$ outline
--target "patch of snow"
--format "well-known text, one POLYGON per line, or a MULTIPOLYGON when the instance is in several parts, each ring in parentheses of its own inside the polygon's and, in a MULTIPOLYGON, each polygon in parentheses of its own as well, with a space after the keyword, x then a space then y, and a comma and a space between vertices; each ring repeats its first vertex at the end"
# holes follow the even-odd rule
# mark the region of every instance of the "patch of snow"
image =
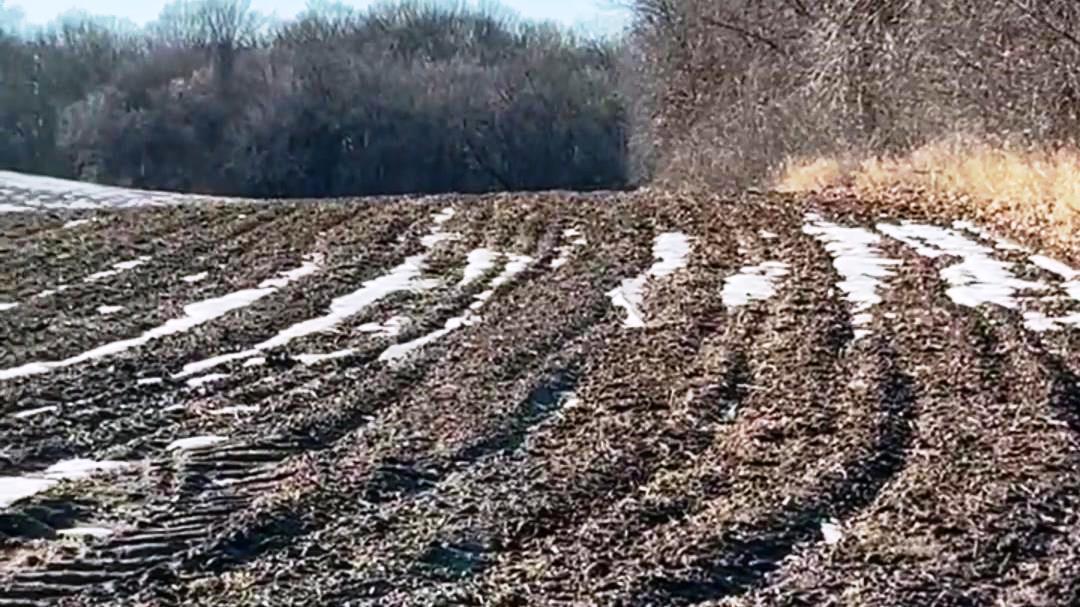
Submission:
POLYGON ((206 435, 175 440, 165 447, 165 451, 181 451, 201 449, 215 445, 225 441, 225 437, 213 435, 206 435))
POLYGON ((198 273, 182 277, 181 280, 186 283, 190 284, 194 284, 200 282, 204 280, 208 277, 209 273, 205 271, 198 273))
POLYGON ((259 411, 260 407, 255 405, 235 405, 237 406, 232 406, 211 410, 208 413, 215 416, 234 415, 238 415, 248 413, 253 413, 259 411))
POLYGON ((961 220, 959 221, 954 221, 952 225, 953 229, 959 231, 965 231, 977 235, 985 240, 995 242, 995 249, 1006 251, 1027 251, 1026 248, 1007 239, 997 237, 988 230, 978 226, 974 222, 961 220))
MULTIPOLYGON (((31 362, 18 367, 0 370, 0 381, 44 373, 117 354, 146 344, 156 339, 190 330, 200 325, 218 318, 228 313, 250 305, 278 290, 274 287, 261 287, 254 289, 246 289, 230 293, 223 296, 200 301, 185 306, 183 317, 170 320, 164 324, 148 331, 137 337, 110 343, 67 359, 51 362, 31 362)), ((305 275, 309 272, 310 264, 304 263, 305 275)), ((295 277, 299 274, 294 271, 286 274, 295 277)))
POLYGON ((574 249, 579 248, 588 244, 588 242, 579 229, 575 228, 569 228, 563 231, 563 239, 570 242, 560 245, 557 250, 559 256, 550 263, 550 268, 557 269, 567 264, 574 249))
POLYGON ((5 508, 16 502, 44 491, 55 485, 57 481, 44 478, 20 477, 6 477, 0 476, 0 508, 5 508))
POLYGON ((120 469, 130 467, 128 463, 113 461, 99 461, 82 458, 76 458, 58 462, 44 471, 44 477, 60 480, 75 480, 87 477, 95 472, 120 469))
POLYGON ((79 480, 88 477, 97 472, 113 470, 129 467, 127 463, 110 461, 97 461, 85 459, 72 459, 59 462, 40 473, 32 473, 17 477, 0 477, 0 508, 5 508, 18 501, 30 497, 46 490, 63 480, 79 480))
POLYGON ((57 530, 57 534, 67 537, 92 537, 98 539, 106 538, 114 534, 114 530, 103 527, 77 527, 73 528, 57 530))
POLYGON ((24 198, 21 205, 0 204, 0 212, 38 211, 53 209, 89 209, 173 205, 189 202, 228 200, 220 197, 209 197, 168 192, 135 190, 5 171, 0 171, 0 184, 6 186, 9 198, 15 196, 14 190, 21 190, 34 198, 24 198))
POLYGON ((762 229, 758 232, 760 236, 765 239, 774 239, 779 238, 779 234, 774 232, 762 229))
POLYGON ((69 221, 62 225, 64 229, 70 229, 93 223, 93 219, 80 219, 69 221))
POLYGON ((229 374, 214 373, 203 376, 191 378, 186 381, 187 386, 194 388, 223 380, 229 377, 229 374))
POLYGON ((776 282, 781 278, 789 274, 789 264, 777 261, 769 261, 761 264, 742 268, 739 273, 726 279, 722 295, 723 302, 730 307, 744 306, 755 300, 766 300, 776 295, 776 282))
POLYGON ((41 414, 55 412, 59 410, 59 406, 53 405, 23 411, 13 414, 12 417, 18 419, 25 419, 40 415, 41 414))
POLYGON ((829 520, 821 522, 821 530, 825 543, 829 545, 834 545, 839 543, 843 538, 843 531, 840 524, 834 520, 829 520))
POLYGON ((607 293, 613 305, 625 309, 627 314, 624 326, 628 328, 644 328, 645 324, 641 310, 644 297, 644 288, 649 278, 663 278, 686 266, 690 248, 690 240, 684 233, 668 232, 657 236, 654 241, 653 254, 656 261, 648 271, 634 278, 623 280, 620 286, 607 293))
POLYGON ((309 261, 305 261, 297 268, 281 273, 275 278, 264 280, 258 286, 259 289, 281 289, 293 282, 316 273, 321 269, 322 257, 317 257, 309 261))
POLYGON ((919 254, 929 258, 947 256, 960 258, 960 262, 945 268, 940 272, 941 276, 950 286, 946 294, 958 305, 974 307, 984 304, 992 304, 1011 309, 1018 308, 1017 294, 1021 291, 1044 291, 1048 287, 1045 283, 1021 280, 1010 271, 1014 264, 997 260, 992 257, 993 249, 975 242, 949 229, 925 224, 905 223, 900 225, 879 224, 878 229, 889 236, 913 247, 919 254))
POLYGON ((0 302, 0 312, 7 311, 15 308, 19 306, 19 304, 14 302, 0 302))
POLYGON ((900 265, 901 261, 884 257, 878 246, 881 236, 862 228, 844 227, 824 220, 816 215, 809 215, 802 231, 822 242, 833 258, 834 267, 843 279, 838 285, 854 308, 852 322, 856 340, 870 334, 865 328, 874 319, 869 311, 883 300, 878 290, 884 286, 884 279, 894 275, 890 267, 900 265))
MULTIPOLYGON (((366 282, 358 290, 332 300, 328 314, 300 322, 284 329, 269 339, 242 351, 217 356, 185 365, 176 378, 184 378, 204 372, 230 362, 254 357, 265 351, 286 345, 293 340, 314 334, 325 332, 377 302, 397 292, 425 290, 436 285, 435 281, 421 279, 428 253, 408 257, 388 273, 366 282)), ((444 235, 440 226, 454 216, 453 208, 447 208, 434 217, 434 225, 430 235, 444 235)), ((427 248, 435 245, 424 241, 427 248)))
POLYGON ((124 306, 106 306, 105 305, 97 307, 97 312, 101 315, 111 315, 119 312, 124 310, 124 306))
POLYGON ((406 324, 410 322, 410 318, 403 316, 394 316, 381 323, 368 323, 358 326, 357 330, 364 333, 372 333, 383 336, 392 337, 399 335, 406 324))
POLYGON ((498 253, 489 249, 483 248, 478 248, 469 253, 467 259, 467 264, 464 271, 464 274, 459 286, 465 286, 478 279, 495 266, 495 262, 498 257, 498 253))
POLYGON ((326 362, 339 359, 346 358, 355 354, 358 350, 353 348, 349 348, 326 354, 303 354, 295 357, 297 361, 306 366, 314 366, 326 362))
POLYGON ((1050 317, 1041 312, 1035 311, 1029 311, 1024 313, 1025 327, 1030 330, 1036 332, 1044 332, 1060 330, 1065 327, 1071 327, 1080 328, 1080 313, 1076 313, 1061 317, 1050 317))
POLYGON ((150 261, 153 258, 146 256, 141 256, 134 260, 123 262, 119 262, 113 265, 111 269, 95 273, 88 276, 82 280, 86 283, 92 283, 110 277, 118 275, 122 273, 136 268, 150 261))
POLYGON ((476 311, 482 308, 492 298, 499 287, 507 283, 526 269, 533 263, 534 259, 528 256, 512 254, 507 254, 508 260, 502 271, 489 284, 486 290, 474 296, 475 301, 470 307, 471 310, 476 311))
POLYGON ((452 332, 466 326, 473 326, 483 319, 474 313, 486 305, 499 287, 509 282, 517 275, 524 271, 534 262, 533 258, 523 255, 507 254, 508 260, 501 273, 491 280, 486 291, 475 296, 476 301, 461 315, 447 320, 443 328, 437 330, 405 343, 395 344, 387 348, 379 357, 380 362, 393 363, 398 362, 412 352, 443 337, 452 332))
POLYGON ((267 361, 265 357, 254 357, 244 362, 242 366, 245 368, 251 368, 265 365, 267 361))
POLYGON ((158 385, 163 383, 163 378, 157 377, 149 377, 145 378, 141 378, 136 381, 137 386, 158 385))
POLYGON ((1059 276, 1068 282, 1080 277, 1080 271, 1075 270, 1068 265, 1043 255, 1032 255, 1029 259, 1034 264, 1042 269, 1059 276))
POLYGON ((441 226, 453 218, 456 214, 455 208, 450 207, 446 207, 440 211, 440 212, 433 216, 433 221, 436 226, 441 226))
POLYGON ((479 318, 467 312, 465 315, 448 319, 443 328, 432 332, 408 342, 390 346, 380 355, 379 360, 383 362, 396 362, 423 346, 433 342, 462 327, 475 325, 479 320, 479 318))

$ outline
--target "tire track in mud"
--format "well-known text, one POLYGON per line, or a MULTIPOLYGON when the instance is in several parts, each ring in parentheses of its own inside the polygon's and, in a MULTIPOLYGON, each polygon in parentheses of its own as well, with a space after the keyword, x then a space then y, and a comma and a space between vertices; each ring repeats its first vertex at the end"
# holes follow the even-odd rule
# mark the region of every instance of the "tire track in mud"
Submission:
MULTIPOLYGON (((690 410, 710 398, 727 397, 733 407, 738 398, 742 364, 738 353, 725 353, 715 369, 700 360, 706 341, 716 337, 713 320, 724 314, 719 298, 720 275, 704 275, 679 301, 667 297, 667 286, 660 284, 653 298, 654 312, 664 318, 667 307, 694 321, 669 321, 644 334, 619 328, 610 336, 607 330, 589 341, 599 353, 589 355, 577 394, 580 404, 565 412, 550 426, 538 429, 529 439, 527 449, 478 463, 442 482, 441 490, 422 502, 411 501, 399 506, 396 513, 379 515, 399 528, 353 557, 382 578, 397 570, 392 585, 399 596, 410 586, 429 586, 447 581, 448 555, 472 561, 467 570, 448 577, 468 578, 511 554, 555 535, 647 483, 649 479, 692 458, 709 444, 722 412, 695 414, 690 410), (669 369, 671 377, 687 377, 674 386, 650 386, 644 378, 655 368, 669 369), (494 518, 470 524, 436 524, 440 520, 469 522, 474 504, 484 504, 483 510, 494 518), (646 354, 631 363, 617 364, 625 351, 657 352, 656 359, 646 354), (684 400, 688 385, 707 395, 684 400), (646 447, 643 438, 660 435, 660 446, 646 447)), ((725 336, 745 345, 755 330, 752 324, 742 323, 725 336)), ((372 588, 375 584, 361 578, 334 595, 341 598, 372 588)), ((713 266, 735 252, 730 244, 723 255, 699 263, 713 266)), ((715 243, 698 242, 694 246, 701 256, 715 243)), ((393 604, 395 596, 380 596, 375 602, 393 604)))
MULTIPOLYGON (((83 402, 109 419, 122 419, 128 411, 122 403, 130 403, 143 409, 152 417, 159 414, 179 397, 176 390, 184 384, 170 381, 160 386, 139 386, 136 378, 149 372, 167 376, 169 368, 191 356, 199 356, 209 347, 256 332, 258 338, 267 331, 266 322, 258 316, 271 314, 285 322, 296 318, 314 305, 320 304, 326 290, 335 288, 333 282, 320 274, 307 281, 316 283, 291 286, 248 307, 202 325, 188 332, 160 339, 129 354, 108 357, 96 363, 88 362, 76 368, 58 370, 46 375, 5 382, 0 387, 10 398, 10 402, 23 404, 23 408, 55 405, 64 406, 83 398, 87 392, 91 393, 90 402, 83 402), (161 406, 157 408, 147 407, 147 396, 155 396, 161 406), (287 306, 301 296, 303 305, 294 309, 287 306), (243 322, 235 322, 238 316, 243 322)), ((380 264, 386 255, 362 249, 360 260, 369 259, 372 266, 380 264)), ((55 430, 45 423, 40 429, 46 436, 27 437, 30 445, 47 436, 55 430)), ((83 424, 100 424, 104 419, 84 419, 83 424)), ((94 437, 91 442, 109 441, 106 436, 94 437)), ((141 425, 131 431, 137 434, 144 432, 141 425)), ((349 229, 346 224, 338 229, 349 229)))
MULTIPOLYGON (((580 293, 590 293, 594 303, 589 305, 578 302, 577 306, 569 308, 569 314, 551 316, 545 315, 525 321, 536 323, 547 335, 538 335, 539 340, 525 343, 509 343, 499 333, 498 327, 501 321, 500 310, 513 313, 523 309, 522 303, 534 296, 519 295, 513 291, 497 298, 490 315, 482 326, 492 328, 482 337, 504 353, 496 366, 485 370, 483 377, 473 377, 474 373, 466 369, 453 369, 451 376, 465 373, 459 378, 467 383, 456 388, 460 393, 477 389, 488 390, 495 389, 497 394, 507 387, 517 386, 523 397, 533 383, 514 370, 536 368, 535 358, 543 353, 559 351, 574 333, 585 329, 611 313, 606 298, 584 282, 580 293), (544 320, 558 317, 562 322, 550 323, 544 320), (569 319, 574 319, 570 327, 565 326, 569 319)), ((327 482, 340 488, 343 483, 350 482, 358 486, 356 490, 344 490, 345 495, 363 495, 373 488, 378 492, 380 487, 387 488, 385 481, 390 481, 391 486, 403 481, 405 486, 409 486, 424 466, 431 467, 432 460, 418 460, 415 456, 404 458, 386 453, 378 457, 383 463, 372 464, 367 457, 354 464, 338 462, 336 468, 346 470, 368 468, 361 478, 353 480, 347 478, 327 482)), ((432 405, 419 406, 424 402, 422 397, 417 403, 400 405, 385 412, 385 422, 372 421, 367 424, 367 428, 381 428, 383 432, 395 432, 394 427, 405 428, 415 426, 421 428, 440 425, 438 417, 428 418, 428 422, 404 423, 395 424, 392 420, 399 417, 403 421, 417 416, 426 417, 436 411, 424 411, 432 405)), ((330 495, 322 494, 316 504, 319 508, 342 512, 354 511, 358 506, 354 501, 355 497, 346 500, 346 504, 335 507, 342 498, 334 492, 330 495)), ((452 441, 467 449, 471 441, 485 441, 485 434, 472 431, 462 426, 466 434, 452 441)), ((436 378, 427 382, 429 388, 447 386, 458 380, 436 378)), ((360 456, 351 453, 352 447, 339 445, 334 448, 346 457, 355 458, 360 456)), ((294 515, 274 516, 271 520, 294 519, 307 520, 304 516, 294 515)), ((492 398, 470 398, 468 401, 483 405, 492 398)), ((452 452, 439 451, 445 454, 435 461, 453 460, 452 452)), ((439 356, 440 348, 435 344, 427 356, 439 356)), ((420 448, 419 454, 424 452, 424 441, 412 439, 420 448)), ((531 286, 530 291, 543 292, 543 284, 531 286)), ((313 528, 303 531, 308 534, 322 525, 317 523, 313 528)), ((543 255, 536 268, 543 267, 543 255)), ((535 371, 527 371, 528 376, 535 377, 535 371)), ((608 266, 619 266, 612 259, 608 266)), ((505 398, 496 396, 496 402, 505 398)), ((331 470, 339 476, 338 470, 331 470)))
MULTIPOLYGON (((550 481, 531 488, 527 485, 516 488, 514 479, 531 477, 536 472, 523 469, 519 472, 505 471, 497 472, 481 469, 478 473, 469 472, 465 478, 473 478, 472 483, 477 487, 492 486, 491 478, 498 478, 501 483, 509 484, 510 488, 503 492, 489 492, 489 494, 472 495, 463 500, 459 494, 460 490, 454 490, 454 485, 459 485, 464 481, 456 481, 462 475, 455 475, 455 482, 450 484, 450 492, 454 499, 465 504, 472 503, 486 503, 485 509, 497 511, 515 511, 519 521, 515 523, 506 521, 495 521, 495 524, 521 529, 530 529, 534 531, 526 531, 526 536, 538 530, 544 530, 540 537, 554 533, 564 525, 569 524, 569 520, 562 521, 567 512, 582 508, 586 504, 582 503, 559 504, 559 490, 551 488, 550 481), (534 508, 526 508, 522 511, 522 505, 515 503, 510 494, 525 495, 535 495, 539 494, 548 495, 553 501, 542 508, 542 514, 534 508), (540 521, 535 518, 541 516, 540 521)), ((408 510, 414 506, 412 499, 406 502, 404 512, 399 514, 395 518, 413 522, 417 527, 423 527, 425 519, 442 517, 451 519, 455 518, 451 511, 440 513, 438 508, 432 509, 430 504, 440 501, 437 497, 430 500, 425 504, 420 504, 420 510, 408 510)), ((444 549, 443 544, 456 545, 476 544, 475 539, 466 538, 462 541, 442 540, 436 538, 430 542, 431 549, 423 542, 408 550, 420 563, 424 564, 436 555, 445 556, 448 552, 453 553, 452 549, 444 549)), ((395 541, 394 537, 382 540, 367 551, 361 561, 369 564, 373 558, 377 562, 369 567, 384 573, 386 567, 378 563, 379 559, 377 555, 384 554, 388 551, 378 546, 394 545, 395 541)), ((598 417, 602 419, 603 415, 597 415, 593 412, 585 412, 577 422, 568 422, 564 424, 568 429, 578 425, 595 430, 596 422, 589 421, 598 417)), ((631 386, 635 385, 633 380, 634 372, 627 371, 627 378, 609 385, 624 393, 633 393, 631 386)), ((656 402, 658 412, 650 413, 646 410, 632 408, 617 412, 624 415, 662 415, 665 407, 656 402)), ((558 480, 560 486, 574 486, 581 485, 583 480, 586 484, 596 484, 588 480, 588 476, 583 476, 575 480, 573 476, 562 480, 555 476, 551 480, 558 480)), ((516 540, 504 538, 500 539, 489 539, 481 543, 502 545, 505 551, 508 543, 512 544, 516 540)), ((706 289, 712 287, 714 300, 718 300, 718 291, 717 286, 721 281, 718 276, 707 283, 706 289)), ((627 462, 628 466, 610 465, 605 464, 605 469, 615 470, 621 467, 641 467, 636 463, 627 462)), ((680 436, 679 432, 686 432, 686 429, 677 431, 673 428, 666 432, 673 438, 680 436)), ((679 326, 672 328, 672 335, 680 334, 685 327, 679 326)), ((558 459, 559 454, 556 450, 546 453, 553 459, 558 459)), ((609 489, 606 499, 615 499, 616 492, 609 489)), ((361 588, 374 586, 365 582, 354 583, 361 588)), ((545 458, 541 456, 536 456, 534 464, 540 464, 545 458)), ((409 561, 398 565, 398 569, 410 567, 409 561)), ((605 366, 598 361, 587 366, 593 367, 601 367, 605 366)), ((580 432, 579 440, 588 440, 589 436, 580 432)), ((615 352, 624 348, 612 348, 610 343, 607 348, 615 352)), ((421 572, 414 569, 409 572, 414 575, 420 575, 421 572)), ((486 534, 497 536, 496 529, 492 530, 486 534)), ((565 446, 555 442, 553 448, 561 448, 565 446)), ((362 527, 367 527, 362 520, 356 523, 362 527)), ((668 395, 664 393, 662 400, 667 400, 668 395)), ((385 516, 380 514, 379 518, 385 521, 385 516)), ((637 343, 632 338, 628 343, 637 343)), ((553 442, 550 437, 544 442, 553 442)), ((531 440, 542 440, 539 436, 531 440)), ((400 545, 396 552, 402 552, 400 545)), ((475 534, 478 530, 474 529, 471 533, 475 534)), ((738 367, 737 359, 733 364, 738 367)), ((570 447, 565 451, 574 451, 570 447)), ((614 480, 618 476, 613 476, 610 480, 614 480)), ((409 542, 410 547, 416 542, 409 542)), ((350 590, 343 590, 347 595, 350 590)), ((683 438, 694 435, 690 433, 683 438)), ((709 440, 705 440, 703 444, 707 444, 709 440)), ((692 355, 685 358, 693 359, 692 355)), ((687 451, 686 455, 694 450, 687 451)), ((398 535, 403 535, 399 530, 398 535)), ((701 443, 701 439, 695 442, 701 443)))
MULTIPOLYGON (((261 409, 234 422, 142 421, 153 437, 137 447, 151 454, 181 433, 212 432, 232 437, 214 446, 166 452, 152 459, 151 473, 116 490, 132 508, 117 514, 138 524, 92 544, 77 558, 48 556, 32 566, 0 566, 0 604, 128 605, 313 604, 431 605, 436 604, 774 605, 825 604, 1066 604, 1077 599, 1080 511, 1077 361, 1074 336, 1027 333, 1018 313, 957 307, 946 298, 937 262, 917 257, 893 242, 886 253, 903 259, 871 318, 855 323, 823 244, 800 233, 803 206, 754 198, 731 210, 677 196, 647 203, 633 195, 594 209, 489 197, 468 210, 462 240, 432 258, 432 272, 453 277, 470 247, 529 252, 537 261, 492 300, 481 321, 430 343, 398 367, 377 362, 385 345, 417 338, 460 312, 484 283, 391 300, 344 324, 340 333, 313 336, 271 355, 264 368, 227 368, 233 376, 198 392, 160 385, 157 397, 200 408, 243 402, 261 409), (696 236, 690 267, 647 292, 647 330, 631 332, 603 294, 647 263, 648 234, 672 229, 696 236), (771 299, 728 312, 719 300, 725 277, 739 267, 771 260, 792 262, 771 299), (551 270, 560 232, 580 225, 599 246, 576 251, 569 265, 551 270), (358 328, 402 312, 417 319, 401 335, 371 339, 358 328), (288 365, 297 351, 327 352, 356 347, 353 355, 323 366, 288 365)), ((243 348, 295 317, 282 298, 253 315, 206 327, 168 357, 145 352, 120 361, 168 370, 231 343, 243 348)), ((99 511, 95 496, 75 504, 84 485, 73 485, 19 507, 55 504, 58 526, 99 511)), ((88 386, 137 375, 93 368, 88 386)), ((343 286, 320 287, 318 308, 343 286)), ((35 385, 40 399, 62 384, 35 385)), ((107 441, 87 441, 100 457, 107 441)))
MULTIPOLYGON (((337 421, 340 422, 342 417, 342 413, 338 409, 337 412, 334 412, 334 416, 338 418, 337 421)), ((346 419, 349 417, 345 415, 346 419)))

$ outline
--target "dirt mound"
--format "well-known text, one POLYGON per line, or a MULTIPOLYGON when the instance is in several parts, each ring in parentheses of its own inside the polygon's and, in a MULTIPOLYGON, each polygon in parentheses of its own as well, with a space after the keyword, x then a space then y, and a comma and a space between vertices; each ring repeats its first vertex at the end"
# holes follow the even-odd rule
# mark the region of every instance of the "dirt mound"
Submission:
POLYGON ((1067 604, 1080 600, 1080 354, 1080 272, 955 218, 881 217, 853 201, 755 195, 736 200, 645 191, 631 194, 548 194, 306 203, 201 205, 0 215, 0 230, 10 235, 0 286, 0 516, 0 605, 481 605, 1067 604))

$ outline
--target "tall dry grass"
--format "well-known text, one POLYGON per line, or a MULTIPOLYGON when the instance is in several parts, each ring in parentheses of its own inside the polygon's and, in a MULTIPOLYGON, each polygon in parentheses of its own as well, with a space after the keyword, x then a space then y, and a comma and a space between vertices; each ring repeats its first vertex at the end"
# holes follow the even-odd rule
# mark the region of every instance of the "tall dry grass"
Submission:
POLYGON ((1032 245, 1047 246, 1080 261, 1080 147, 1062 147, 1051 149, 953 137, 919 147, 906 154, 873 157, 861 160, 848 157, 825 157, 789 160, 775 178, 775 189, 785 192, 818 192, 839 188, 848 189, 863 199, 888 205, 899 199, 913 200, 932 211, 940 210, 977 219, 1032 245))

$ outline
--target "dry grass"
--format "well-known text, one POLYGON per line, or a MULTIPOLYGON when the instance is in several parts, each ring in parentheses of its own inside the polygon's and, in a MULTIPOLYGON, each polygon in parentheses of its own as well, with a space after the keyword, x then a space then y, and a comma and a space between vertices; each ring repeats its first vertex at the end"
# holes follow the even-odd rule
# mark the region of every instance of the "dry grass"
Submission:
POLYGON ((921 206, 976 218, 1033 245, 1049 246, 1080 260, 1080 149, 1073 147, 1050 150, 991 143, 962 137, 954 137, 918 148, 905 156, 879 157, 859 161, 848 158, 795 159, 786 163, 776 179, 776 190, 787 192, 806 192, 845 188, 870 201, 888 204, 902 193, 917 193, 921 206))

